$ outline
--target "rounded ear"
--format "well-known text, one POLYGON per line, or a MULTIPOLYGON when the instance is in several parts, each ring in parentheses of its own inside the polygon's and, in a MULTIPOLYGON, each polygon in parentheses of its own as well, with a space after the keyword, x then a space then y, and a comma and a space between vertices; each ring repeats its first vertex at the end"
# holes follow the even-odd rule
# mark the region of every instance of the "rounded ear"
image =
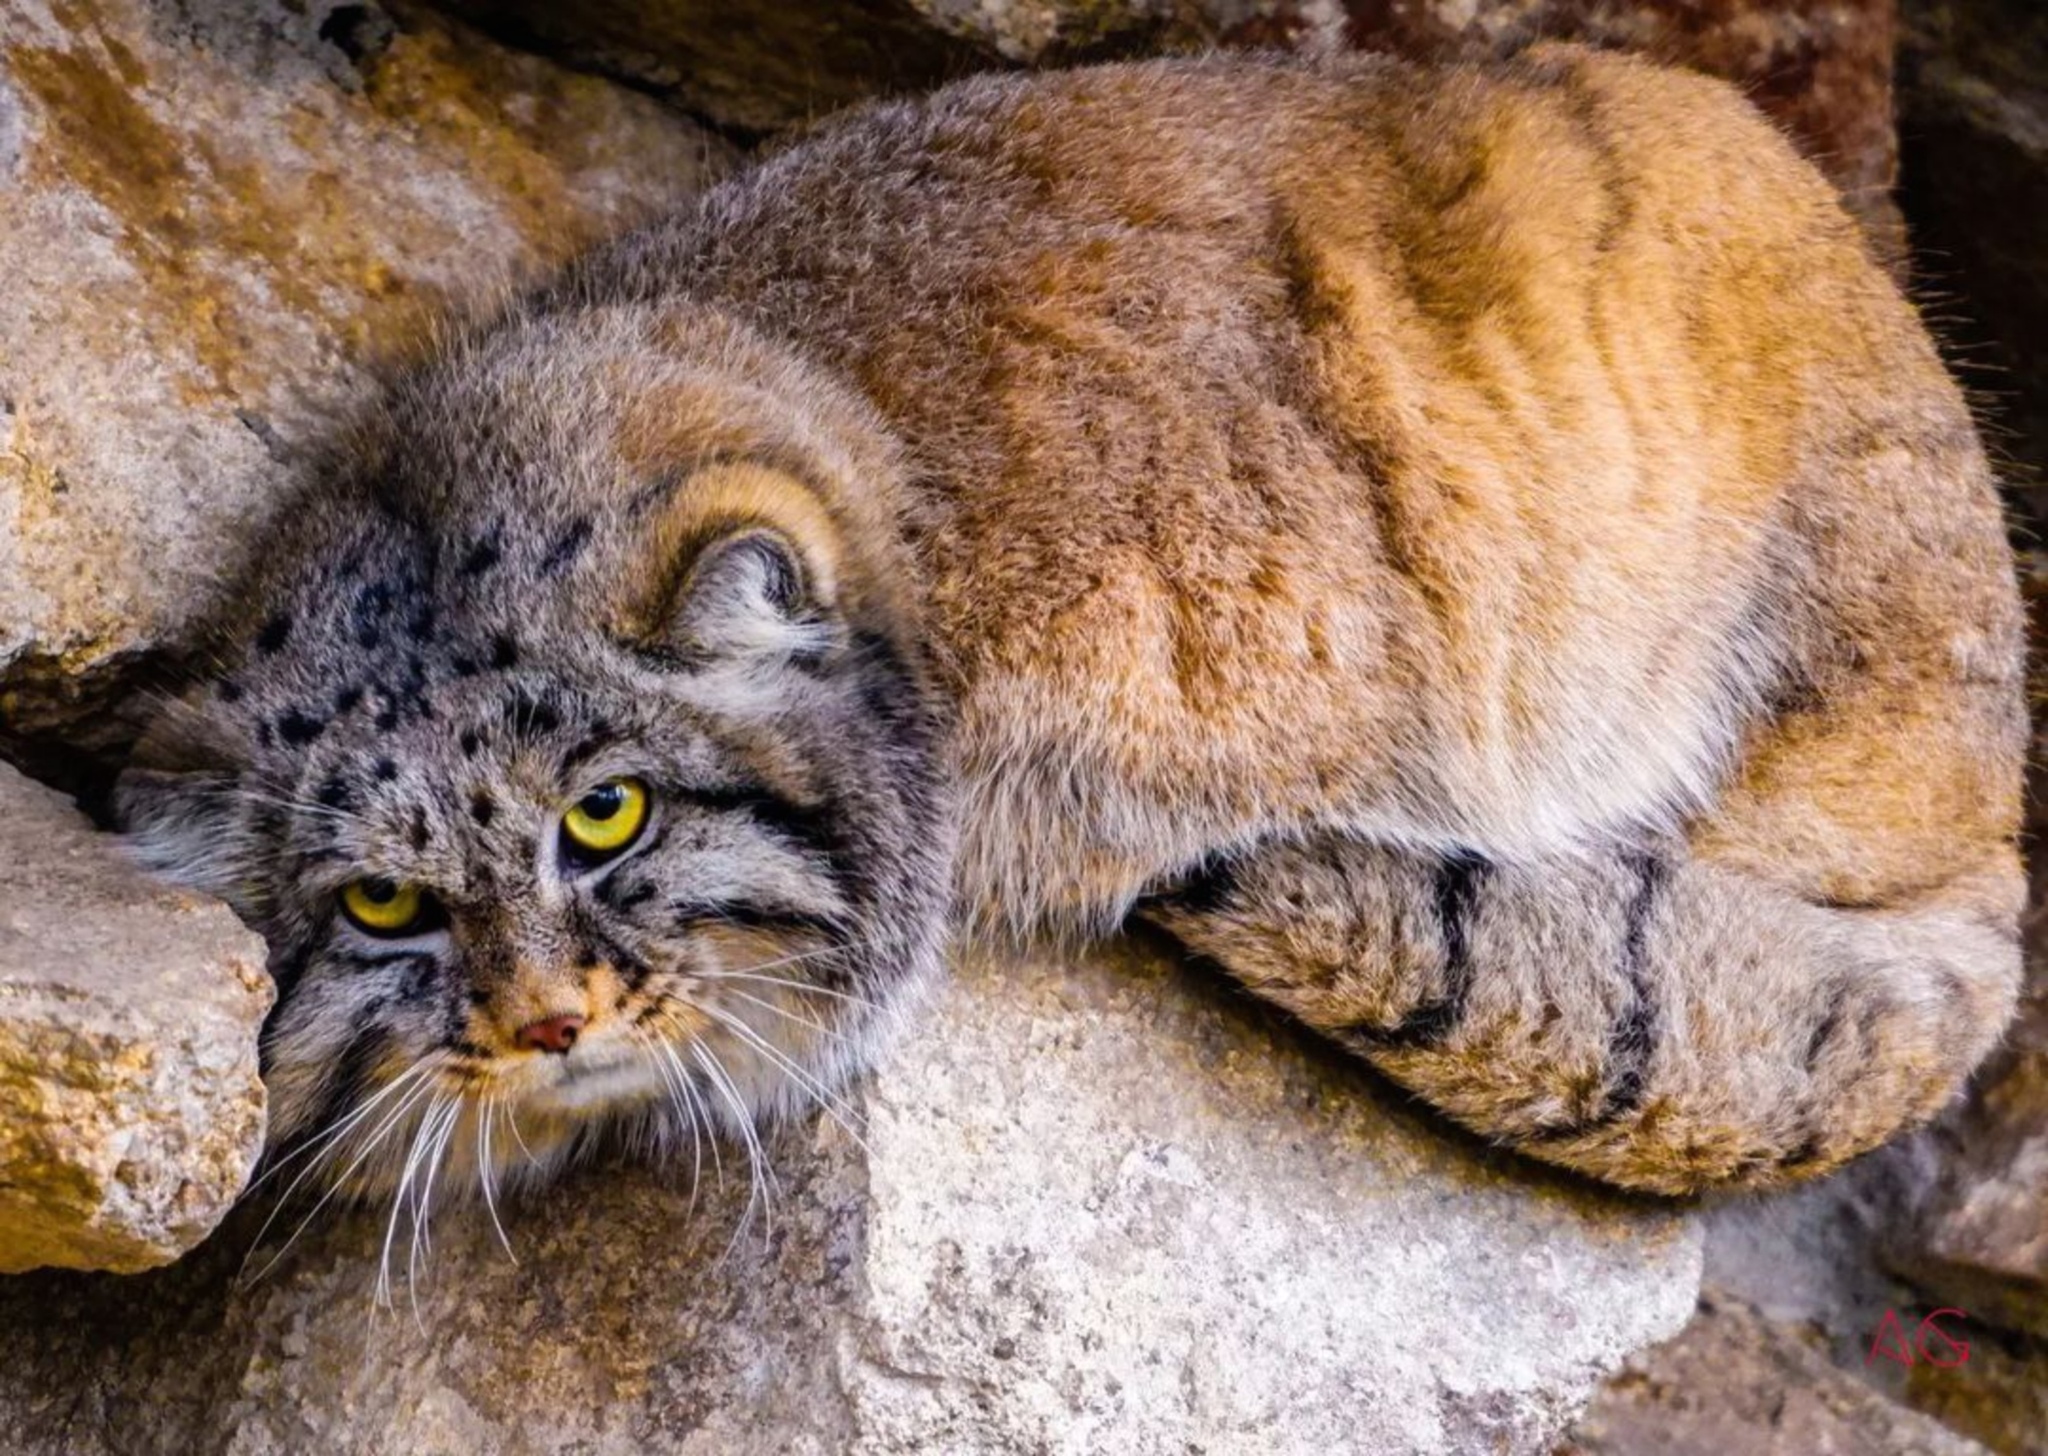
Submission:
POLYGON ((786 475, 753 465, 724 465, 702 473, 682 483, 664 507, 644 546, 645 563, 614 622, 621 634, 644 649, 690 661, 729 659, 769 661, 821 655, 842 639, 836 590, 840 548, 837 527, 810 489, 786 475))

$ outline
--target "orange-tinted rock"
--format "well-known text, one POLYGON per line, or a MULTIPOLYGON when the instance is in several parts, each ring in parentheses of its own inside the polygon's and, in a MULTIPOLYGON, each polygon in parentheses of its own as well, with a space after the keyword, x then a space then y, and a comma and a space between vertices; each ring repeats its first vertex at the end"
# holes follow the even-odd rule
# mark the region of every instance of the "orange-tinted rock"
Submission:
POLYGON ((435 17, 274 0, 165 6, 138 0, 19 0, 0 10, 0 490, 0 743, 78 721, 108 680, 172 636, 212 597, 250 524, 278 494, 328 411, 360 395, 373 366, 403 353, 436 314, 468 305, 699 187, 724 146, 647 98, 498 47, 435 17))

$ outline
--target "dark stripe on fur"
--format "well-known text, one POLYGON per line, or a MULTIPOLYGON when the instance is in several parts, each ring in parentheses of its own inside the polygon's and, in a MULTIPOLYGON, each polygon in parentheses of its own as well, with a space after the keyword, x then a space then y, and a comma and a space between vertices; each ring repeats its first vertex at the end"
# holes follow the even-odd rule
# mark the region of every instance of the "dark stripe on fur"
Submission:
MULTIPOLYGON (((370 1077, 391 1041, 387 1028, 373 1024, 357 1032, 333 1063, 333 1070, 326 1082, 319 1113, 305 1124, 305 1129, 282 1153, 301 1146, 326 1132, 368 1093, 370 1077)), ((365 1008, 361 1014, 374 1018, 384 1007, 379 1000, 365 1008)))
POLYGON ((1469 925, 1481 888, 1493 867, 1489 860, 1474 851, 1454 851, 1439 861, 1433 880, 1433 902, 1443 949, 1443 983, 1438 994, 1419 1003, 1391 1028, 1356 1026, 1344 1029, 1346 1034, 1379 1050, 1425 1049, 1442 1044, 1464 1019, 1475 973, 1469 925))
POLYGON ((1610 1026, 1606 1047, 1606 1085, 1599 1107, 1590 1114, 1560 1126, 1545 1127, 1543 1137, 1578 1137, 1610 1127, 1639 1110, 1647 1094, 1650 1068, 1660 1033, 1660 1018, 1650 975, 1650 920, 1658 898, 1670 877, 1670 865, 1658 855, 1643 853, 1625 860, 1636 876, 1636 885, 1624 909, 1622 970, 1629 998, 1610 1026))

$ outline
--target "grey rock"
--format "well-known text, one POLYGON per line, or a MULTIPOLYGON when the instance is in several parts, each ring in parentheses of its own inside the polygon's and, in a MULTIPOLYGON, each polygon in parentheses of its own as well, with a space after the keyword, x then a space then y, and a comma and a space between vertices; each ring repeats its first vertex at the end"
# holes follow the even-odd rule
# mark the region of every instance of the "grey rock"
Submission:
POLYGON ((58 797, 0 764, 0 1274, 45 1266, 130 1271, 165 1264, 202 1240, 231 1208, 262 1145, 265 1100, 257 1069, 256 1038, 272 999, 262 943, 223 906, 151 886, 58 797))
MULTIPOLYGON (((23 1456, 159 1448, 283 1452, 836 1453, 1545 1452, 1603 1373, 1680 1326, 1694 1305, 1698 1236, 1683 1213, 1589 1192, 1419 1120, 1368 1076, 1143 944, 1086 956, 971 956, 861 1092, 861 1141, 829 1122, 792 1130, 773 1149, 773 1214, 741 1223, 749 1179, 729 1149, 692 1199, 689 1168, 596 1167, 502 1212, 515 1266, 480 1207, 442 1210, 416 1287, 405 1279, 410 1222, 397 1225, 390 1310, 373 1308, 384 1225, 373 1215, 323 1216, 262 1279, 231 1282, 261 1207, 184 1265, 132 1281, 41 1275, 0 1285, 0 1423, 23 1456)), ((283 1238, 273 1230, 249 1265, 261 1270, 283 1238)))

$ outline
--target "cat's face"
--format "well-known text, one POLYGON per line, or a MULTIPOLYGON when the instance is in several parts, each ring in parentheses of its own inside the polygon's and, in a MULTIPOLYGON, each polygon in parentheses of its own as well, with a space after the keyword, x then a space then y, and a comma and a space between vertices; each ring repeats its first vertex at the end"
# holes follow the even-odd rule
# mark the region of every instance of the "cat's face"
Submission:
MULTIPOLYGON (((269 938, 280 1000, 264 1037, 274 1151, 303 1148, 322 1180, 358 1191, 390 1191, 431 1162, 446 1182, 551 1165, 610 1130, 669 1145, 833 1097, 896 1008, 936 967, 949 903, 950 829, 940 778, 941 730, 912 646, 860 604, 840 523, 783 449, 774 468, 729 451, 690 453, 659 471, 626 445, 633 400, 604 390, 622 351, 615 339, 579 387, 535 393, 519 354, 445 368, 399 405, 396 427, 284 533, 216 678, 164 713, 119 788, 120 811, 143 857, 165 873, 224 895, 269 938)), ((579 357, 555 341, 546 360, 558 373, 579 357)))

